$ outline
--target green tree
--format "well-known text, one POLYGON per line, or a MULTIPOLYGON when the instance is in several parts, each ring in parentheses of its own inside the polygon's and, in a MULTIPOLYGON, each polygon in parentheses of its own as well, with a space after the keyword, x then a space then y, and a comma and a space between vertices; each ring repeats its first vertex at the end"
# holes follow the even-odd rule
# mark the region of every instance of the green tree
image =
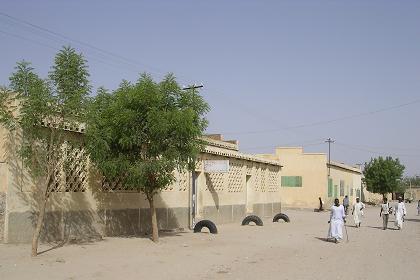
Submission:
POLYGON ((64 47, 56 56, 48 79, 43 80, 35 72, 28 62, 24 61, 17 63, 16 70, 10 77, 10 88, 12 92, 3 91, 0 99, 1 105, 0 122, 12 132, 21 137, 21 144, 18 148, 18 153, 22 158, 25 166, 30 173, 35 184, 35 191, 41 198, 38 204, 38 215, 32 241, 32 256, 36 256, 38 252, 38 244, 41 231, 43 226, 46 206, 54 187, 54 182, 57 180, 55 170, 63 160, 63 152, 67 142, 72 141, 71 137, 67 137, 70 133, 67 128, 79 126, 83 119, 85 106, 90 89, 88 79, 89 75, 87 69, 86 62, 81 54, 77 54, 72 47, 64 47), (12 107, 11 104, 18 104, 12 107))
POLYGON ((103 89, 100 89, 90 108, 87 120, 86 138, 90 159, 108 180, 119 180, 128 188, 137 190, 145 194, 150 206, 152 230, 152 240, 158 243, 158 230, 154 197, 159 192, 174 181, 174 170, 193 170, 195 163, 195 158, 202 148, 200 137, 208 124, 203 115, 208 111, 208 105, 196 91, 192 90, 183 91, 177 83, 173 75, 166 76, 164 80, 159 83, 154 82, 149 75, 143 74, 134 85, 124 80, 118 89, 110 93, 103 89))
POLYGON ((382 158, 384 157, 373 158, 369 163, 366 164, 363 172, 364 176, 364 180, 366 184, 368 191, 381 194, 384 196, 388 193, 396 192, 401 189, 402 178, 405 167, 400 163, 398 158, 394 159, 391 157, 382 158))

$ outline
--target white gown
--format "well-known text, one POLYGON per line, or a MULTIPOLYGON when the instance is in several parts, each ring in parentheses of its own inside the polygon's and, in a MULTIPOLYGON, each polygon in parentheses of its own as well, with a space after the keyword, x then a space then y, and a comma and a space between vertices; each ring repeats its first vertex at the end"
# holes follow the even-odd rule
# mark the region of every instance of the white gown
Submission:
POLYGON ((403 223, 403 218, 405 214, 406 216, 406 208, 404 202, 399 202, 401 203, 397 203, 395 207, 395 226, 396 226, 401 229, 402 229, 403 223))
POLYGON ((353 215, 354 221, 357 227, 361 222, 363 213, 362 209, 366 208, 365 207, 365 206, 362 202, 358 202, 353 205, 353 215))
POLYGON ((340 206, 332 206, 331 208, 330 221, 330 226, 328 234, 328 238, 335 238, 339 240, 343 239, 343 229, 345 214, 344 208, 341 204, 340 206))

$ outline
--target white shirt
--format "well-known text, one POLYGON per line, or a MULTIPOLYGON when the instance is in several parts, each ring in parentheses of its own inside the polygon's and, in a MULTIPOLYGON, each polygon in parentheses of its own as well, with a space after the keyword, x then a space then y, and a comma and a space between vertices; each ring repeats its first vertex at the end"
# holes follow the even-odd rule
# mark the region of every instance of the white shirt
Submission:
POLYGON ((344 207, 341 205, 338 206, 338 207, 334 205, 331 208, 330 220, 339 220, 343 221, 346 216, 345 214, 344 207))
POLYGON ((383 203, 382 205, 381 203, 382 214, 389 214, 389 203, 383 203))

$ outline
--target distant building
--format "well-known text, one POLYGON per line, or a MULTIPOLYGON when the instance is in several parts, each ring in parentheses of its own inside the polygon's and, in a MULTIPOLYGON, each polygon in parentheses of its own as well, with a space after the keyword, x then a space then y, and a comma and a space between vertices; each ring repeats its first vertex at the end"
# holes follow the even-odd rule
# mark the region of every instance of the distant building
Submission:
POLYGON ((276 149, 274 154, 268 154, 260 155, 273 160, 277 160, 282 163, 283 167, 281 171, 281 189, 282 207, 297 208, 312 208, 314 209, 319 207, 319 197, 324 201, 325 205, 324 207, 329 208, 333 203, 334 198, 339 198, 341 204, 345 195, 348 195, 350 202, 354 202, 356 197, 361 195, 361 172, 359 168, 335 162, 328 163, 327 156, 323 153, 304 153, 303 147, 280 147, 276 149))

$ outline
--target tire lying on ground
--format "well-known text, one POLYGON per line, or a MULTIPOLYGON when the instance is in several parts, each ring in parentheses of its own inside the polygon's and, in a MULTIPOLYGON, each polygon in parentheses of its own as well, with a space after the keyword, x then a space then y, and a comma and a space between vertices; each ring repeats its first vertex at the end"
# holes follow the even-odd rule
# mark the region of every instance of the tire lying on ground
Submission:
POLYGON ((254 215, 250 215, 246 217, 245 217, 243 221, 242 220, 242 225, 249 225, 250 222, 254 222, 257 226, 263 226, 263 222, 262 221, 258 216, 254 215))
POLYGON ((218 232, 216 225, 211 221, 209 220, 200 220, 194 227, 194 233, 198 233, 201 232, 202 228, 205 227, 209 229, 210 233, 215 234, 219 233, 218 232))
POLYGON ((273 218, 273 222, 278 222, 280 219, 284 221, 285 222, 289 223, 290 221, 290 219, 286 214, 280 213, 274 216, 276 217, 273 218))

